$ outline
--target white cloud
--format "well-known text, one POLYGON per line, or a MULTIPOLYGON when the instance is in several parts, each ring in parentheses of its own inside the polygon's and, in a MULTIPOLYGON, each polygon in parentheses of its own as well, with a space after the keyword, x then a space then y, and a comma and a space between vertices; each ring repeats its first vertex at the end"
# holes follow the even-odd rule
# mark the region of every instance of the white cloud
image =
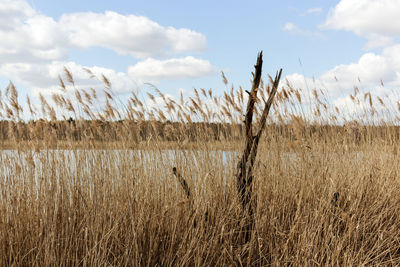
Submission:
POLYGON ((0 29, 2 30, 13 29, 16 25, 20 24, 20 20, 27 17, 32 16, 36 13, 25 1, 19 0, 2 0, 0 3, 0 29))
POLYGON ((397 18, 400 10, 400 0, 341 0, 329 13, 325 23, 322 27, 327 28, 351 31, 358 35, 368 39, 367 48, 379 47, 391 45, 393 42, 393 38, 400 35, 400 20, 397 18))
POLYGON ((311 14, 320 14, 323 10, 323 9, 319 7, 314 7, 316 8, 311 8, 307 9, 304 13, 301 14, 301 16, 305 16, 311 14))
POLYGON ((100 88, 104 88, 103 84, 101 80, 101 75, 104 74, 109 79, 113 86, 113 90, 117 93, 125 93, 139 86, 139 81, 131 77, 127 73, 121 72, 117 72, 111 69, 94 66, 90 67, 81 65, 74 62, 60 61, 54 61, 48 64, 34 63, 14 63, 4 64, 0 66, 0 72, 15 82, 30 88, 34 95, 36 95, 40 92, 47 95, 56 92, 59 87, 58 84, 58 76, 64 74, 64 67, 66 67, 72 74, 77 86, 82 89, 88 89, 91 87, 100 88), (99 80, 91 79, 89 74, 84 69, 84 68, 88 69, 99 78, 99 80))
POLYGON ((205 36, 199 33, 185 28, 179 29, 172 27, 164 27, 146 17, 133 15, 123 15, 110 11, 103 13, 94 13, 90 12, 82 13, 64 14, 59 21, 60 28, 64 31, 73 45, 77 47, 86 48, 93 46, 100 46, 108 48, 124 55, 130 55, 141 58, 153 56, 165 56, 178 53, 186 52, 201 51, 205 49, 206 44, 206 40, 205 36))
POLYGON ((299 27, 291 22, 287 22, 283 27, 282 30, 288 32, 299 35, 308 37, 319 38, 323 38, 323 34, 317 31, 306 30, 299 27))
POLYGON ((327 71, 315 79, 307 78, 302 75, 296 73, 287 76, 288 80, 297 88, 302 88, 311 90, 316 87, 319 88, 326 89, 332 99, 336 98, 343 94, 352 92, 354 86, 362 86, 367 89, 374 89, 380 86, 381 79, 387 86, 392 87, 396 86, 400 81, 397 73, 400 73, 400 44, 383 50, 382 54, 367 53, 361 56, 358 62, 347 64, 341 64, 327 71))
POLYGON ((163 60, 148 59, 140 62, 128 68, 127 72, 117 72, 112 69, 95 66, 86 66, 68 61, 53 61, 50 63, 35 62, 15 63, 8 63, 0 64, 0 73, 18 84, 22 84, 30 89, 36 95, 41 92, 49 95, 57 90, 58 86, 58 75, 64 74, 64 66, 69 69, 73 76, 77 85, 81 88, 87 88, 94 87, 101 88, 103 85, 101 81, 90 79, 89 74, 83 69, 88 69, 101 79, 102 73, 109 79, 113 86, 113 90, 117 93, 125 93, 137 88, 147 82, 156 82, 162 79, 175 79, 200 77, 217 73, 215 67, 208 61, 191 57, 184 58, 175 58, 163 60))
MULTIPOLYGON (((349 64, 342 64, 335 67, 322 75, 321 75, 320 79, 333 88, 341 87, 343 89, 351 89, 361 81, 364 86, 372 86, 379 84, 380 80, 391 81, 394 79, 394 74, 393 67, 390 63, 388 58, 383 56, 372 53, 367 53, 362 55, 358 62, 349 64), (337 78, 338 82, 335 82, 337 78)), ((398 56, 400 59, 400 54, 398 56)))
MULTIPOLYGON (((317 89, 321 89, 326 93, 325 97, 333 106, 337 106, 342 112, 342 114, 346 114, 346 119, 356 119, 358 115, 363 115, 369 107, 362 101, 359 103, 354 102, 348 95, 354 94, 354 86, 358 87, 361 94, 370 92, 373 98, 378 96, 385 100, 392 107, 397 107, 397 101, 400 101, 400 94, 397 93, 400 85, 400 43, 383 49, 381 53, 364 53, 357 62, 338 65, 315 78, 310 78, 296 73, 285 76, 294 88, 302 90, 304 96, 303 101, 305 105, 314 104, 316 102, 312 95, 312 90, 317 89)), ((381 110, 382 112, 386 109, 378 104, 373 107, 378 111, 381 110)))
POLYGON ((138 58, 168 56, 181 53, 202 51, 206 46, 206 37, 202 34, 185 28, 177 29, 173 27, 164 27, 146 17, 133 15, 122 15, 115 12, 96 13, 90 12, 65 14, 57 21, 50 17, 39 13, 30 7, 26 1, 16 0, 1 0, 0 5, 0 57, 3 62, 24 62, 28 61, 32 62, 46 60, 65 60, 69 49, 76 48, 104 47, 121 54, 134 56, 138 58))
MULTIPOLYGON (((65 57, 66 53, 66 46, 67 40, 59 30, 57 24, 52 18, 34 13, 29 9, 27 10, 23 9, 18 13, 14 5, 10 5, 9 9, 11 13, 14 13, 16 17, 8 17, 8 19, 13 22, 10 24, 2 18, 0 20, 0 37, 2 41, 0 43, 0 55, 2 62, 29 62, 47 60, 56 60, 65 57)), ((3 2, 3 6, 0 6, 0 14, 8 12, 3 2)))
POLYGON ((122 15, 115 12, 96 13, 90 12, 65 14, 58 20, 40 13, 32 8, 26 1, 18 0, 0 0, 0 75, 31 90, 36 94, 40 91, 47 94, 54 91, 58 86, 58 75, 63 73, 64 65, 68 68, 77 80, 78 85, 87 88, 100 85, 95 81, 91 80, 83 68, 88 68, 98 76, 102 73, 108 77, 117 93, 123 93, 135 88, 150 79, 154 81, 158 79, 197 77, 211 74, 216 70, 209 61, 190 57, 157 60, 147 57, 170 56, 177 54, 202 51, 206 45, 206 39, 204 35, 189 29, 162 26, 146 17, 133 15, 122 15), (98 66, 84 66, 68 60, 68 50, 75 48, 88 49, 99 46, 110 49, 118 53, 144 59, 124 72, 117 72, 111 69, 98 66))
POLYGON ((182 58, 176 58, 164 60, 158 60, 150 58, 144 61, 142 61, 133 66, 129 67, 128 72, 132 77, 139 77, 142 79, 157 79, 155 80, 164 79, 177 79, 189 77, 190 78, 205 76, 217 73, 216 72, 216 69, 209 61, 195 58, 190 56, 182 58))
POLYGON ((294 31, 299 29, 297 26, 290 22, 289 22, 285 24, 283 28, 284 31, 294 31))

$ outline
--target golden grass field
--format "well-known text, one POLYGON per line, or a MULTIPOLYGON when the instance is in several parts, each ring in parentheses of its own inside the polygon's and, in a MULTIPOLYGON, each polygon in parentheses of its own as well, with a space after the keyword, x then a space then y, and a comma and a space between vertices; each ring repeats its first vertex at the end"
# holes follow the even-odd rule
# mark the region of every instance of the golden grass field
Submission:
MULTIPOLYGON (((194 90, 191 96, 176 101, 157 90, 146 95, 149 101, 142 100, 133 92, 127 101, 118 99, 112 92, 111 83, 103 76, 104 92, 79 89, 68 70, 60 81, 60 92, 53 94, 52 101, 41 95, 41 106, 35 107, 28 98, 27 107, 23 110, 16 90, 12 84, 3 92, 0 105, 3 122, 0 126, 0 141, 3 149, 0 154, 0 266, 287 266, 380 266, 400 264, 400 129, 396 127, 399 111, 384 99, 354 90, 350 98, 364 106, 364 113, 354 116, 347 110, 339 110, 330 105, 323 90, 312 90, 309 97, 311 105, 304 103, 308 93, 283 81, 277 95, 265 131, 262 136, 255 165, 253 197, 255 225, 249 242, 245 242, 241 233, 243 217, 236 187, 235 172, 244 143, 241 125, 245 108, 246 94, 242 88, 229 90, 222 96, 214 96, 211 90, 194 90), (191 192, 189 199, 172 171, 173 166, 185 180, 191 192), (23 121, 23 114, 30 114, 30 120, 23 121), (151 101, 157 101, 158 105, 151 106, 151 101)), ((269 94, 269 83, 264 82, 259 91, 259 104, 263 103, 269 94)), ((256 123, 260 114, 259 107, 255 115, 256 123)))

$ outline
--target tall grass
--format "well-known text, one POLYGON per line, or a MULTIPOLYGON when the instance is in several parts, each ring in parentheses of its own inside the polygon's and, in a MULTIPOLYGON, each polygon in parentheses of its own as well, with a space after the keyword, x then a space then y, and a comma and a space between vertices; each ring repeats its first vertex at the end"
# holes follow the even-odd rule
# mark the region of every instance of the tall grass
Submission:
MULTIPOLYGON (((242 146, 242 131, 241 127, 247 95, 242 88, 229 90, 221 96, 215 96, 212 90, 195 89, 191 95, 175 100, 156 89, 149 92, 146 101, 133 92, 127 101, 120 100, 113 92, 111 82, 103 75, 104 88, 103 92, 78 88, 71 73, 67 69, 60 79, 60 92, 51 97, 40 96, 41 105, 36 108, 28 97, 25 110, 19 102, 17 89, 11 84, 2 94, 0 109, 3 121, 0 125, 0 139, 5 149, 0 155, 0 265, 28 266, 65 265, 101 266, 155 266, 298 265, 400 265, 400 188, 399 129, 395 127, 398 111, 385 99, 374 98, 370 93, 351 95, 355 102, 360 101, 365 109, 355 117, 332 106, 324 91, 314 90, 311 101, 305 102, 308 92, 290 87, 289 83, 279 89, 267 129, 261 140, 254 175, 255 227, 250 242, 244 242, 240 233, 242 216, 234 175, 242 146), (189 199, 173 172, 174 166, 191 191, 189 199)), ((270 91, 269 83, 265 82, 260 90, 255 121, 259 120, 260 110, 270 91)))

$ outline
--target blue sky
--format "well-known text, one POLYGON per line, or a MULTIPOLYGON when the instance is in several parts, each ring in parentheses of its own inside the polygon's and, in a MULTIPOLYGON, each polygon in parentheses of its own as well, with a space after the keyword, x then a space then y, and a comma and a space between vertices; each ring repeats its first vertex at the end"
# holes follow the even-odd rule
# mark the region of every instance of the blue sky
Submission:
POLYGON ((296 86, 321 86, 332 92, 332 100, 345 105, 347 93, 351 92, 353 85, 361 86, 375 94, 388 93, 380 87, 380 79, 384 80, 392 90, 400 84, 400 49, 397 43, 400 30, 397 15, 400 11, 400 0, 357 0, 325 1, 319 0, 297 1, 198 1, 129 1, 123 0, 101 1, 0 0, 0 38, 7 41, 0 46, 0 86, 5 87, 9 80, 13 81, 19 90, 30 95, 49 94, 58 87, 57 73, 62 71, 62 66, 67 66, 77 78, 77 85, 91 86, 81 68, 86 67, 97 73, 105 73, 114 85, 116 91, 122 95, 134 87, 146 89, 144 83, 151 82, 164 92, 176 97, 182 88, 187 91, 197 88, 211 88, 218 94, 225 89, 220 76, 220 70, 224 71, 230 82, 237 86, 249 87, 251 74, 258 50, 264 50, 264 73, 273 73, 283 67, 285 76, 296 86), (362 84, 356 84, 360 75, 362 84))
MULTIPOLYGON (((210 61, 220 69, 228 69, 232 72, 230 76, 232 80, 238 77, 237 81, 248 82, 249 68, 253 64, 257 51, 263 50, 266 59, 265 70, 273 72, 282 65, 287 73, 303 71, 298 61, 301 59, 304 71, 313 75, 318 74, 338 64, 351 62, 358 59, 361 54, 364 41, 349 33, 329 30, 321 31, 318 27, 323 24, 328 11, 339 1, 253 1, 249 2, 237 1, 128 1, 124 0, 110 1, 65 1, 61 3, 53 1, 33 0, 28 1, 41 12, 51 16, 56 19, 66 13, 83 12, 95 12, 102 13, 108 9, 126 15, 131 14, 145 16, 162 25, 194 30, 205 35, 207 39, 207 47, 205 51, 194 54, 210 61), (310 36, 294 33, 289 33, 282 30, 287 22, 292 22, 310 32, 318 32, 322 36, 310 36), (307 10, 321 7, 321 11, 307 14, 307 10), (336 53, 330 52, 337 49, 336 53)), ((131 64, 137 62, 136 58, 120 56, 107 49, 93 49, 93 51, 87 50, 76 50, 70 52, 70 59, 88 65, 92 64, 109 67, 123 71, 131 64), (99 53, 107 55, 99 58, 99 53)))

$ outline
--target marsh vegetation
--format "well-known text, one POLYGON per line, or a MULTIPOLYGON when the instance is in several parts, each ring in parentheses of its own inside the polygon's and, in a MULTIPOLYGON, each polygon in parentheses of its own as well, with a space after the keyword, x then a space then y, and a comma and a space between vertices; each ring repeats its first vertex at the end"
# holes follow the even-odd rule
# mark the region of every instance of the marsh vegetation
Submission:
MULTIPOLYGON (((282 81, 271 108, 265 129, 261 137, 253 171, 252 203, 254 222, 249 240, 241 232, 246 222, 237 188, 236 172, 246 137, 242 124, 248 96, 244 89, 231 87, 221 96, 215 96, 212 90, 195 89, 191 95, 175 100, 155 88, 142 99, 133 91, 127 101, 120 100, 112 91, 112 85, 106 77, 97 77, 104 82, 104 91, 82 88, 76 84, 68 69, 60 79, 60 92, 56 92, 50 99, 40 95, 41 106, 35 107, 28 98, 23 109, 19 101, 18 91, 11 83, 1 95, 0 143, 4 149, 0 154, 0 266, 59 266, 72 265, 95 266, 173 266, 292 265, 300 266, 315 265, 400 265, 400 145, 399 110, 387 99, 373 96, 356 88, 350 97, 354 103, 363 107, 362 112, 355 115, 333 106, 324 90, 293 88, 288 81, 282 81), (178 175, 185 180, 189 195, 181 184, 178 175)), ((272 82, 265 76, 259 87, 254 113, 254 125, 258 126, 264 105, 270 95, 272 82)), ((223 82, 229 84, 224 75, 223 82)))

